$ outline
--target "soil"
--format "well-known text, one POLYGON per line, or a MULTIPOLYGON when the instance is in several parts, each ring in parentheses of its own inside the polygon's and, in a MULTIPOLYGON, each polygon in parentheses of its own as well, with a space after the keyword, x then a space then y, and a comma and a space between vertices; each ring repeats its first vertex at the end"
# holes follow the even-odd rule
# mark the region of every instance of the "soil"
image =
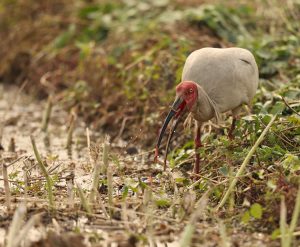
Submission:
MULTIPOLYGON (((66 149, 66 141, 68 137, 68 122, 70 118, 69 114, 58 105, 53 106, 49 127, 46 133, 41 131, 42 117, 47 101, 37 101, 14 87, 2 87, 0 91, 0 114, 2 121, 2 139, 1 143, 4 150, 0 152, 1 163, 7 165, 11 164, 8 169, 10 189, 12 193, 10 209, 7 209, 2 175, 0 183, 0 246, 4 245, 4 237, 8 230, 15 210, 21 202, 25 203, 27 210, 25 221, 29 220, 33 215, 40 214, 40 218, 21 242, 27 246, 150 246, 155 243, 159 246, 179 246, 180 237, 184 228, 190 220, 189 202, 193 205, 194 196, 193 191, 186 191, 184 198, 177 197, 171 182, 175 180, 176 173, 162 172, 162 168, 159 164, 149 166, 148 156, 149 152, 131 148, 132 155, 125 154, 124 150, 127 143, 121 140, 111 144, 109 167, 113 175, 113 201, 109 203, 108 194, 107 179, 106 175, 101 175, 97 199, 92 205, 90 213, 85 212, 78 195, 72 198, 67 186, 80 185, 87 198, 87 191, 91 188, 92 178, 92 170, 91 160, 101 161, 102 144, 105 137, 89 129, 91 144, 90 153, 87 147, 86 130, 87 126, 80 118, 76 119, 71 151, 66 149), (55 182, 53 188, 55 200, 55 210, 50 212, 42 174, 37 165, 30 139, 30 135, 34 136, 38 149, 49 173, 55 182), (165 206, 156 204, 159 194, 171 201, 171 206, 165 206), (28 183, 27 193, 25 193, 23 168, 27 169, 28 183), (186 210, 180 215, 180 204, 186 210), (125 201, 124 197, 124 190, 128 190, 125 201)), ((193 246, 216 246, 221 243, 219 223, 208 220, 202 213, 197 224, 193 240, 193 246)), ((269 235, 261 233, 247 233, 238 225, 231 223, 227 226, 230 233, 232 242, 237 246, 280 246, 275 242, 271 242, 269 235)), ((184 188, 179 188, 179 195, 184 188)))

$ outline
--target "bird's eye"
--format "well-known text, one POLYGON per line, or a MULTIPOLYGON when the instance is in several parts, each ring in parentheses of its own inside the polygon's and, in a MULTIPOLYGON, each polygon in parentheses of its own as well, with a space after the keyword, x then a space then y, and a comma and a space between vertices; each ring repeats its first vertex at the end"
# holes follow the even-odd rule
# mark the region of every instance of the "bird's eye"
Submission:
POLYGON ((193 93, 193 89, 189 89, 189 92, 190 94, 193 93))

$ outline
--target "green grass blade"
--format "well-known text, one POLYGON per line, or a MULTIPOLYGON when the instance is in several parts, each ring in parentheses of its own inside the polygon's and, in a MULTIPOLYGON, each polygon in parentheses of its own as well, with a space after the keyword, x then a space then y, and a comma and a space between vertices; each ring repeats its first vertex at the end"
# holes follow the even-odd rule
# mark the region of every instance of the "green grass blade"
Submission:
POLYGON ((221 201, 217 207, 216 210, 218 210, 222 207, 223 207, 229 197, 235 186, 238 180, 238 179, 243 173, 247 164, 248 164, 255 151, 259 145, 263 140, 265 136, 275 120, 277 116, 278 115, 274 115, 260 136, 257 140, 254 145, 249 152, 244 160, 242 164, 231 183, 230 183, 229 187, 221 201))

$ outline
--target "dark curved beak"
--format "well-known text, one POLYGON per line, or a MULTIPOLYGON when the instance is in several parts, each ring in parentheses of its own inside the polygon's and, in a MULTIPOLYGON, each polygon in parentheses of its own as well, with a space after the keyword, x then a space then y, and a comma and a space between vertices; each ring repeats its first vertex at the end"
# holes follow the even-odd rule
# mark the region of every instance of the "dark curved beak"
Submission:
MULTIPOLYGON (((169 123, 174 116, 177 118, 185 107, 185 103, 182 97, 177 97, 174 102, 168 114, 160 131, 156 147, 156 157, 158 154, 158 150, 160 146, 161 142, 167 127, 169 123)), ((175 129, 172 128, 174 132, 175 129)), ((176 125, 177 127, 177 124, 176 125)))
POLYGON ((166 165, 168 153, 169 148, 170 144, 171 141, 174 133, 175 133, 175 129, 177 128, 180 118, 180 114, 178 117, 178 118, 175 119, 175 121, 173 121, 172 127, 171 127, 168 138, 165 151, 164 164, 164 170, 166 170, 166 165))

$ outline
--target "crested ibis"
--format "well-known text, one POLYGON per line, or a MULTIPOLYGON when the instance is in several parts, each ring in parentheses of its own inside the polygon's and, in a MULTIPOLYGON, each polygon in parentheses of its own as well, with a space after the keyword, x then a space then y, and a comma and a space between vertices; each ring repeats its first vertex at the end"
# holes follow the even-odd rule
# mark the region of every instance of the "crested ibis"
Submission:
POLYGON ((194 173, 198 174, 200 169, 200 156, 198 150, 202 145, 201 140, 201 125, 205 122, 213 118, 219 120, 220 114, 228 111, 232 111, 232 122, 231 127, 228 133, 228 137, 232 140, 236 119, 241 108, 245 103, 249 106, 257 90, 259 77, 257 64, 253 55, 250 51, 242 48, 203 48, 193 52, 187 57, 182 74, 182 81, 176 86, 176 98, 168 114, 160 131, 156 147, 155 160, 158 156, 158 151, 164 134, 171 119, 175 118, 171 127, 167 143, 165 158, 165 166, 166 164, 166 158, 170 141, 181 117, 185 111, 190 112, 196 121, 195 146, 195 158, 194 173))

